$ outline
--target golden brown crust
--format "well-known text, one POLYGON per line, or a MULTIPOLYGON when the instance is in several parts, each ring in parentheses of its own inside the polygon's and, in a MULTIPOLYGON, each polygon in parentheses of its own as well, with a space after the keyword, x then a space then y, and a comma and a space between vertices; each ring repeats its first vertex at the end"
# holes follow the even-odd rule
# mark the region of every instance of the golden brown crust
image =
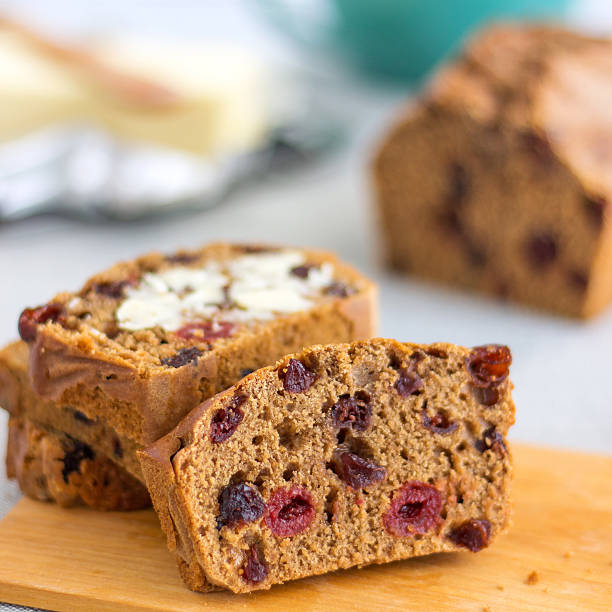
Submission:
POLYGON ((608 110, 612 102, 612 89, 608 75, 612 67, 612 41, 583 36, 560 28, 518 25, 489 27, 469 42, 460 56, 440 71, 421 100, 402 113, 380 145, 373 164, 374 186, 381 216, 388 262, 395 268, 422 277, 475 290, 569 316, 587 317, 601 311, 612 299, 612 227, 609 221, 612 184, 608 167, 612 129, 608 110))
POLYGON ((510 521, 509 492, 512 461, 504 438, 515 417, 510 382, 504 377, 482 396, 465 364, 472 354, 468 349, 446 344, 425 345, 403 344, 390 340, 375 339, 347 345, 314 346, 257 371, 192 411, 174 430, 139 453, 143 472, 171 551, 176 554, 184 581, 194 590, 207 589, 212 584, 240 592, 269 587, 274 583, 343 568, 462 548, 452 537, 457 527, 472 519, 480 525, 486 523, 486 543, 505 531, 510 521), (313 493, 315 513, 312 529, 293 538, 275 537, 261 520, 238 528, 218 527, 218 499, 225 486, 244 482, 257 489, 267 504, 277 487, 304 486, 313 493), (443 511, 435 529, 415 539, 392 537, 380 524, 400 483, 414 480, 431 484, 443 494, 443 511), (378 486, 367 488, 367 496, 345 485, 331 466, 335 450, 348 446, 351 451, 370 458, 386 468, 388 476, 378 486), (354 430, 342 435, 330 425, 331 406, 341 397, 358 397, 361 391, 371 398, 372 421, 363 432, 354 430), (244 419, 229 439, 217 445, 208 439, 213 416, 230 404, 235 396, 245 396, 244 419), (317 374, 316 382, 304 393, 286 393, 279 376, 294 358, 317 374), (269 575, 258 584, 247 583, 240 577, 248 547, 256 546, 269 567, 269 575), (413 366, 424 384, 413 394, 398 396, 397 382, 413 366), (444 415, 438 433, 425 417, 435 417, 437 409, 444 415))

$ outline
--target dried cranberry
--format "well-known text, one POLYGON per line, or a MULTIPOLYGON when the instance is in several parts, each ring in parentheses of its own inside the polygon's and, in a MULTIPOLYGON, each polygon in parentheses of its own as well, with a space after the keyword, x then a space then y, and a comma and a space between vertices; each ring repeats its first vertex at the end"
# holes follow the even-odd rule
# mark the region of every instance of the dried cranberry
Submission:
POLYGON ((507 453, 507 448, 503 436, 492 427, 484 431, 482 439, 475 442, 475 448, 482 453, 490 449, 502 456, 507 453))
POLYGON ((198 259, 199 259, 199 255, 194 253, 184 252, 178 252, 171 255, 167 255, 165 258, 167 262, 171 263, 180 264, 187 264, 192 263, 198 259))
POLYGON ((386 478, 386 469, 372 461, 361 457, 353 453, 346 451, 338 450, 334 453, 333 460, 334 471, 340 479, 353 489, 362 489, 378 483, 386 478))
POLYGON ((224 441, 230 437, 235 431, 244 418, 244 414, 240 407, 246 400, 247 396, 240 394, 235 394, 226 408, 222 408, 216 411, 211 420, 210 430, 209 434, 210 438, 213 443, 219 443, 224 441))
POLYGON ((170 367, 177 368, 184 366, 190 362, 196 365, 199 357, 202 355, 202 351, 193 346, 189 348, 183 348, 178 350, 176 354, 170 357, 161 359, 162 364, 170 367))
POLYGON ((264 560, 260 558, 260 554, 255 546, 252 546, 249 550, 244 566, 242 568, 242 578, 247 582, 253 584, 261 583, 267 576, 269 571, 268 567, 264 560))
POLYGON ((291 393, 303 393, 307 391, 318 377, 316 373, 307 368, 301 361, 292 358, 285 367, 280 369, 278 372, 279 377, 283 382, 284 389, 291 393))
POLYGON ((113 442, 113 453, 115 457, 119 459, 123 458, 124 454, 123 448, 120 441, 118 437, 114 437, 113 442))
POLYGON ((506 346, 502 345, 487 345, 473 348, 470 356, 466 358, 465 363, 473 384, 478 387, 493 387, 499 385, 507 378, 512 360, 510 349, 506 346))
POLYGON ((311 269, 315 267, 314 265, 301 265, 295 267, 290 270, 291 274, 297 277, 304 279, 308 278, 311 269))
POLYGON ((244 253, 251 254, 258 254, 262 253, 275 252, 279 249, 276 247, 261 245, 241 245, 238 249, 244 253))
POLYGON ((539 233, 529 237, 526 244, 526 256, 534 268, 540 269, 544 269, 554 262, 557 257, 558 251, 557 243, 554 237, 547 233, 539 233))
POLYGON ((124 280, 96 283, 92 286, 95 293, 111 298, 115 299, 123 297, 126 286, 133 284, 131 281, 124 280))
POLYGON ((485 406, 492 406, 497 403, 500 397, 500 393, 498 389, 494 387, 473 387, 472 392, 477 401, 481 404, 485 406))
POLYGON ((344 282, 336 281, 325 287, 323 291, 325 295, 333 296, 338 297, 347 297, 356 293, 356 289, 347 285, 344 282))
POLYGON ((450 209, 449 210, 445 210, 440 213, 439 218, 440 225, 452 235, 456 237, 461 237, 464 232, 463 224, 461 218, 461 214, 458 210, 450 209))
POLYGON ((314 501, 309 491, 302 486, 295 486, 288 488, 281 488, 274 491, 268 502, 268 511, 265 518, 266 524, 273 534, 279 537, 287 537, 301 533, 309 527, 315 516, 314 501))
POLYGON ((490 534, 490 523, 486 520, 481 520, 471 519, 452 529, 448 536, 449 539, 457 545, 467 548, 473 552, 477 552, 488 546, 490 534))
POLYGON ((585 209, 588 216, 596 229, 601 229, 606 213, 608 202, 604 196, 595 196, 591 197, 586 197, 584 200, 585 209))
POLYGON ((447 413, 440 411, 430 417, 424 410, 422 414, 422 420, 424 427, 433 433, 443 435, 451 433, 457 430, 458 424, 450 419, 447 413))
POLYGON ((78 410, 74 410, 73 413, 73 418, 76 420, 89 426, 95 423, 95 420, 91 419, 86 415, 82 412, 78 410))
POLYGON ((95 455, 91 447, 77 440, 69 437, 71 448, 67 450, 64 456, 61 460, 64 465, 61 473, 66 484, 68 484, 68 478, 71 473, 80 471, 81 462, 86 459, 93 460, 95 455))
POLYGON ((394 387, 401 396, 405 398, 421 393, 424 389, 424 385, 423 381, 416 371, 416 367, 413 362, 409 367, 405 368, 405 367, 400 368, 398 372, 398 378, 394 385, 394 387))
MULTIPOLYGON (((442 349, 435 347, 428 347, 425 351, 428 355, 437 358, 444 359, 448 359, 448 352, 442 349)), ((419 351, 411 354, 411 359, 416 358, 416 355, 419 354, 422 356, 420 360, 424 358, 424 355, 419 351)))
POLYGON ((457 207, 465 201, 470 189, 470 185, 469 176, 464 166, 457 162, 451 164, 449 175, 449 187, 446 199, 446 203, 449 208, 457 207))
POLYGON ((406 483, 394 493, 389 509, 383 516, 383 525, 388 532, 397 537, 403 537, 426 533, 436 525, 439 519, 442 506, 442 495, 434 486, 418 481, 411 481, 406 483))
POLYGON ((353 398, 347 394, 340 396, 339 401, 331 408, 331 415, 334 426, 338 428, 351 428, 358 431, 365 431, 370 426, 372 409, 371 408, 369 395, 364 391, 358 391, 353 398))
POLYGON ((542 135, 533 131, 526 131, 521 135, 523 148, 529 153, 543 166, 546 167, 550 166, 554 160, 555 156, 551 148, 549 141, 542 135))
POLYGON ((581 293, 587 290, 589 278, 588 274, 583 271, 573 270, 568 273, 568 281, 572 288, 581 293))
POLYGON ((466 243, 465 247, 467 256, 472 266, 478 268, 482 268, 486 265, 488 261, 488 257, 486 251, 480 247, 475 244, 471 240, 466 243))
POLYGON ((201 322, 195 322, 186 324, 175 332, 178 337, 188 340, 192 340, 208 341, 231 336, 236 327, 233 323, 221 321, 205 321, 201 322))
POLYGON ((226 487, 222 492, 219 498, 219 515, 217 519, 218 526, 223 526, 234 527, 241 524, 251 523, 258 519, 263 515, 266 508, 266 504, 257 489, 245 483, 238 483, 226 487))
POLYGON ((34 308, 28 308, 24 309, 19 318, 18 327, 19 334, 22 339, 27 342, 34 340, 36 335, 37 326, 50 321, 56 323, 63 324, 65 320, 65 310, 63 305, 56 303, 50 303, 34 308))

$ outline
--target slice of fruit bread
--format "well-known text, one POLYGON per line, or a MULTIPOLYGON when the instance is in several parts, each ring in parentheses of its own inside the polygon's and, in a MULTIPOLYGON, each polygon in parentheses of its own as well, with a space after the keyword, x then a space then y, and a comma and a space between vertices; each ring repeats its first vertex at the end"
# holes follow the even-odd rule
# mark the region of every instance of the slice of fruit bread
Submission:
POLYGON ((379 338, 353 343, 314 346, 255 372, 192 411, 177 428, 139 454, 147 486, 186 584, 194 590, 209 590, 214 585, 240 592, 269 588, 273 584, 348 567, 387 562, 436 552, 483 549, 509 525, 511 460, 505 437, 515 415, 508 375, 512 356, 506 346, 492 345, 469 349, 448 344, 417 345, 379 338))
POLYGON ((23 310, 19 323, 20 336, 30 347, 30 373, 33 389, 42 397, 73 406, 91 419, 102 419, 121 436, 127 436, 139 444, 148 444, 165 434, 199 403, 232 385, 250 371, 273 363, 284 355, 315 343, 346 342, 369 337, 375 333, 377 306, 376 285, 329 253, 291 248, 220 243, 167 256, 157 252, 119 264, 91 278, 78 293, 61 293, 44 305, 23 310))

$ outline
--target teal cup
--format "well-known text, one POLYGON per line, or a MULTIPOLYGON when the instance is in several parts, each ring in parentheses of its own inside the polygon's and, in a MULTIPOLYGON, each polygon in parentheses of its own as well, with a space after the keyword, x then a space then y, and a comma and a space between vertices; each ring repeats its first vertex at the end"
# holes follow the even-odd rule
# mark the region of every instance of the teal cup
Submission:
POLYGON ((313 0, 309 2, 284 0, 260 0, 258 4, 269 20, 285 33, 314 49, 338 55, 368 74, 411 82, 419 81, 430 72, 432 68, 456 49, 466 35, 478 27, 488 22, 507 19, 544 20, 561 20, 571 0, 313 0))

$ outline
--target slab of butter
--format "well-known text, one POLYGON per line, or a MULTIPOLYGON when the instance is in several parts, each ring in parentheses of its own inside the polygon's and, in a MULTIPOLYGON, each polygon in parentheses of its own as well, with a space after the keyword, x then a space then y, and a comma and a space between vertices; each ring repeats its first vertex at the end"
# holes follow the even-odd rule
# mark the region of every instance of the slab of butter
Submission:
POLYGON ((117 138, 133 142, 154 144, 209 156, 248 150, 260 143, 264 135, 265 121, 261 97, 263 89, 262 72, 256 58, 236 47, 200 42, 114 39, 92 45, 87 49, 99 62, 127 75, 148 79, 175 93, 178 102, 164 106, 143 106, 120 97, 96 78, 95 72, 88 74, 30 44, 15 33, 0 28, 0 142, 9 140, 40 128, 69 121, 84 121, 106 129, 117 138))

